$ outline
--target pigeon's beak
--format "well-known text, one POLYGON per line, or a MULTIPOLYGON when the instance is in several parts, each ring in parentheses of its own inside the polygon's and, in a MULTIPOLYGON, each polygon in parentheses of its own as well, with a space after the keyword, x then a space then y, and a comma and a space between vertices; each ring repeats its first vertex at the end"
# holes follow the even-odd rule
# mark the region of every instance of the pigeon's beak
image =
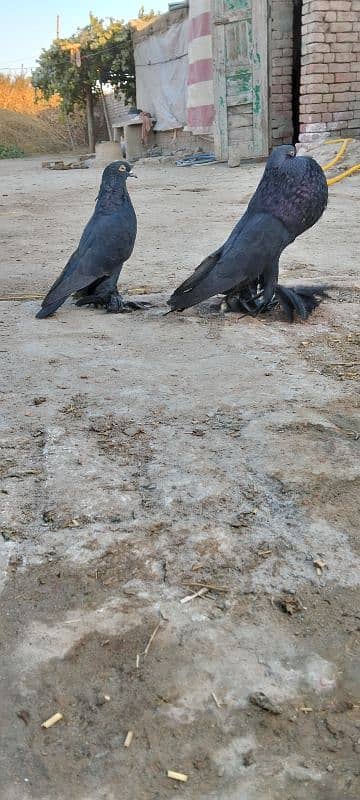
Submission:
POLYGON ((138 176, 134 173, 132 171, 128 173, 128 177, 137 178, 138 176))

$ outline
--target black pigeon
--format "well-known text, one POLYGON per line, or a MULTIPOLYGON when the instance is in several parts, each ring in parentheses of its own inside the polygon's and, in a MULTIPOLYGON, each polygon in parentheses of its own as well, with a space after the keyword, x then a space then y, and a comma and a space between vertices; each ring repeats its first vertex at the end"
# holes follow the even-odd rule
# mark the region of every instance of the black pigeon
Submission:
POLYGON ((323 171, 314 159, 297 155, 293 145, 284 145, 274 149, 269 158, 262 178, 245 212, 224 244, 202 262, 191 276, 177 288, 168 302, 172 311, 181 311, 218 294, 226 295, 222 308, 255 314, 280 304, 291 322, 295 311, 304 320, 327 294, 324 286, 306 287, 286 287, 278 285, 279 257, 283 250, 301 234, 317 222, 326 208, 328 196, 327 182, 323 171))
POLYGON ((129 259, 134 247, 137 229, 136 215, 126 185, 127 178, 132 175, 130 165, 125 161, 119 160, 108 165, 104 170, 94 213, 83 231, 78 247, 69 260, 61 274, 53 285, 42 303, 41 310, 36 314, 37 318, 44 318, 53 314, 69 296, 75 293, 78 298, 77 306, 92 304, 105 307, 108 312, 116 313, 133 310, 142 306, 131 302, 124 302, 117 289, 117 284, 123 264, 129 259))

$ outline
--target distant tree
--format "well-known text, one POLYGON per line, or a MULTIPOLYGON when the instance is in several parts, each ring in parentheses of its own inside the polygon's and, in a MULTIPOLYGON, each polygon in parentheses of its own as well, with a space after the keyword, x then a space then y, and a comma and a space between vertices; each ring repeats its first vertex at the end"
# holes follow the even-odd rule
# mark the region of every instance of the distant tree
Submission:
POLYGON ((93 153, 95 146, 94 121, 94 98, 99 95, 103 84, 112 84, 116 93, 121 91, 129 102, 135 102, 135 72, 131 28, 122 22, 111 19, 106 26, 103 21, 90 14, 90 24, 79 30, 68 39, 56 39, 48 50, 43 50, 38 60, 38 66, 32 74, 32 85, 41 92, 45 98, 49 98, 56 93, 60 95, 62 108, 67 112, 72 111, 77 104, 86 106, 89 146, 93 153))
POLYGON ((156 12, 152 9, 147 12, 145 12, 144 5, 142 5, 139 10, 138 15, 138 19, 142 20, 143 21, 150 21, 160 14, 160 12, 156 12))

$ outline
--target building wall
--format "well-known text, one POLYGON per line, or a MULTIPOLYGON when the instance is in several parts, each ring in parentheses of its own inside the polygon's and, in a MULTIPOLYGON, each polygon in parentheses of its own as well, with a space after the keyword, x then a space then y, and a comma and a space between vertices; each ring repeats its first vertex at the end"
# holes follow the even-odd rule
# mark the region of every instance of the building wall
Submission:
POLYGON ((300 100, 300 141, 312 141, 327 132, 337 136, 360 136, 360 0, 308 0, 303 4, 302 17, 302 44, 300 100))
POLYGON ((271 6, 270 27, 269 69, 270 77, 270 136, 272 147, 284 143, 291 143, 293 136, 292 109, 292 80, 293 58, 293 0, 272 0, 271 6))

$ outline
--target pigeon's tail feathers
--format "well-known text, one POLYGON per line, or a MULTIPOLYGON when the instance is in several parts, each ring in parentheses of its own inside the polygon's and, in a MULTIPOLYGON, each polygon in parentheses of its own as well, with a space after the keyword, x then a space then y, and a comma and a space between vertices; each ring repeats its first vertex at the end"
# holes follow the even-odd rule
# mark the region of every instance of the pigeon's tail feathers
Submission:
POLYGON ((211 273, 221 256, 222 248, 213 253, 203 260, 191 276, 187 279, 177 288, 168 301, 171 311, 182 311, 195 305, 202 301, 211 297, 213 292, 210 287, 211 279, 209 280, 211 273))
POLYGON ((60 306, 62 305, 66 298, 62 298, 56 302, 43 304, 39 311, 37 313, 35 318, 40 319, 46 318, 53 315, 60 306))
POLYGON ((322 299, 328 297, 327 290, 329 287, 325 285, 306 286, 286 287, 278 284, 275 289, 275 296, 289 321, 293 321, 294 311, 304 320, 308 318, 313 311, 318 307, 322 299))

